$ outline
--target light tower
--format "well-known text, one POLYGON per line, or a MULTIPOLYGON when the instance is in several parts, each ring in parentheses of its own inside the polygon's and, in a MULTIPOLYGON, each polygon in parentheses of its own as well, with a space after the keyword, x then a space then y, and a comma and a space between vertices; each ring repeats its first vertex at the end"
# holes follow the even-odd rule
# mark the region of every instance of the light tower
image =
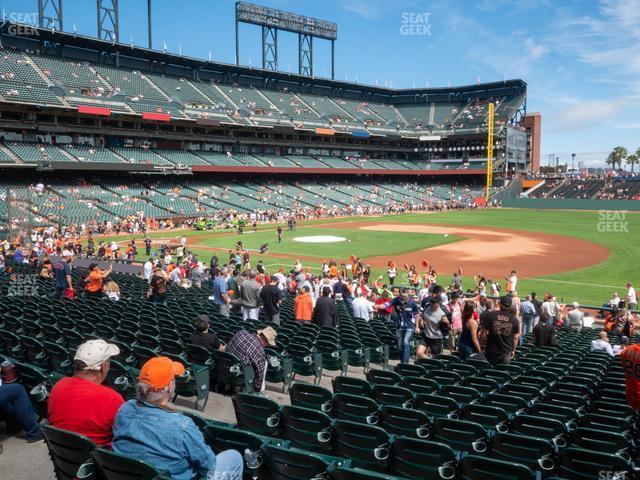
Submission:
POLYGON ((494 104, 489 102, 487 116, 487 162, 486 185, 485 199, 488 203, 490 194, 490 189, 492 185, 492 162, 494 151, 493 153, 494 133, 494 104))

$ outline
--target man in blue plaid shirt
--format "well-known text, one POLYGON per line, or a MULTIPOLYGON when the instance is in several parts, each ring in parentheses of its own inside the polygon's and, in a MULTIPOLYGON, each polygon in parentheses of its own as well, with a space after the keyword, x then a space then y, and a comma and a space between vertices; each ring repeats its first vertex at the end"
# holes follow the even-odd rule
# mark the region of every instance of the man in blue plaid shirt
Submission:
POLYGON ((254 334, 242 329, 236 333, 225 346, 225 351, 234 355, 245 364, 251 366, 255 372, 254 387, 254 392, 260 392, 264 390, 264 381, 266 373, 266 355, 264 351, 265 346, 275 346, 276 332, 272 327, 268 326, 254 334))

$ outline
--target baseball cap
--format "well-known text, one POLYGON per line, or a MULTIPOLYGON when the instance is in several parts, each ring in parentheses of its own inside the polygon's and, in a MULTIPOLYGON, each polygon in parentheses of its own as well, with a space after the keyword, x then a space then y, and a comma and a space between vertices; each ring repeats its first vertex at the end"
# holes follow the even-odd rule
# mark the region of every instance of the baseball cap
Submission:
POLYGON ((262 336, 266 339, 268 344, 272 346, 276 346, 275 340, 277 336, 276 332, 272 327, 268 326, 261 330, 257 330, 257 333, 262 336))
POLYGON ((99 370, 102 364, 111 357, 116 356, 121 352, 116 344, 110 344, 101 339, 95 339, 93 340, 89 340, 80 345, 75 353, 74 360, 78 360, 83 362, 87 365, 86 370, 99 370))
POLYGON ((502 296, 500 299, 500 305, 505 308, 510 308, 512 304, 512 300, 510 296, 502 296))
POLYGON ((149 385, 154 390, 161 390, 169 385, 173 381, 176 376, 182 376, 185 372, 185 368, 181 363, 172 361, 169 357, 153 357, 142 366, 138 381, 149 385))
POLYGON ((73 252, 70 251, 65 249, 62 253, 62 257, 64 258, 73 256, 73 252))

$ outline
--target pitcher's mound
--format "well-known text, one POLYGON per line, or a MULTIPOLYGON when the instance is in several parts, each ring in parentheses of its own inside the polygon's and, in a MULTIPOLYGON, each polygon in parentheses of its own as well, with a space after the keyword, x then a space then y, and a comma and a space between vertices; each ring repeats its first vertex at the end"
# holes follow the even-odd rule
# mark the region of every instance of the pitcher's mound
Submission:
POLYGON ((294 237, 293 240, 294 241, 306 243, 331 243, 342 242, 348 240, 344 237, 334 236, 325 235, 327 236, 319 235, 321 236, 316 236, 294 237))

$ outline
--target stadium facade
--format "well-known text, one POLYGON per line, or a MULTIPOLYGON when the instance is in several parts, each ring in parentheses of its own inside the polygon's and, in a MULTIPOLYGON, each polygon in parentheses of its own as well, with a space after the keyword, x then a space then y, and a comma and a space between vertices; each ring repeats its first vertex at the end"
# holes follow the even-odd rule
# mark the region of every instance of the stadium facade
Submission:
MULTIPOLYGON (((495 144, 494 173, 505 175, 531 170, 530 145, 524 126, 527 85, 521 79, 450 88, 393 89, 212 62, 31 26, 25 29, 6 21, 0 28, 1 53, 0 90, 0 163, 7 185, 19 189, 37 179, 48 185, 57 181, 66 192, 80 179, 99 178, 109 184, 141 184, 159 173, 168 193, 186 182, 225 181, 237 184, 283 182, 286 186, 309 185, 308 207, 317 203, 317 198, 340 204, 340 198, 326 198, 321 187, 358 178, 365 193, 371 188, 399 183, 465 185, 481 190, 486 174, 487 125, 486 114, 489 103, 495 104, 495 144)), ((143 202, 159 209, 156 214, 192 216, 209 212, 169 206, 147 198, 143 202)), ((71 201, 66 215, 71 221, 70 209, 81 210, 88 199, 107 215, 124 213, 111 209, 93 192, 83 202, 71 201)), ((227 202, 223 206, 248 211, 268 207, 273 201, 259 201, 252 191, 248 202, 227 202)), ((139 198, 139 191, 115 192, 116 197, 139 198)), ((54 203, 64 203, 68 195, 54 189, 54 203)), ((293 202, 298 193, 284 190, 293 202)))

